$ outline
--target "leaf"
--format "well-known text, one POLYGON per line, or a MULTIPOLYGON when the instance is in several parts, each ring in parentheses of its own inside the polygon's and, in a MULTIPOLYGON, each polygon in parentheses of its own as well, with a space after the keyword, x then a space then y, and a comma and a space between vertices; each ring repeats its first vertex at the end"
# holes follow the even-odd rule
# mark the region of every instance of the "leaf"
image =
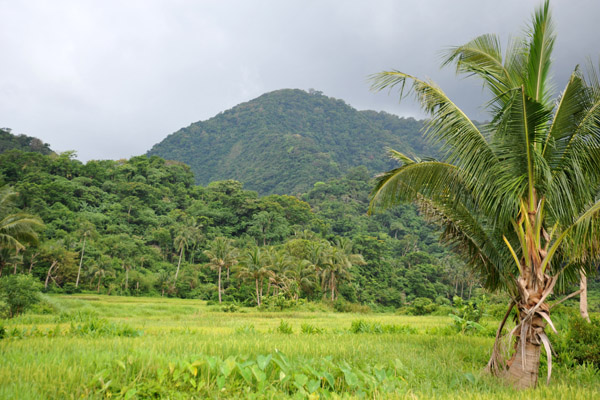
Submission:
POLYGON ((302 374, 296 374, 294 377, 294 382, 298 385, 302 387, 308 382, 308 378, 306 375, 302 374))
POLYGON ((357 375, 353 372, 349 370, 343 370, 345 378, 345 380, 348 386, 352 387, 356 387, 358 385, 359 381, 357 375))
POLYGON ((222 363, 220 368, 222 373, 224 377, 228 377, 234 369, 236 366, 236 362, 234 358, 233 357, 229 357, 222 363))
POLYGON ((126 400, 131 399, 137 392, 138 391, 134 388, 131 388, 125 393, 124 398, 126 400))
POLYGON ((267 367, 272 358, 272 355, 270 354, 266 356, 258 355, 257 358, 257 363, 259 368, 264 371, 266 367, 267 367))
POLYGON ((475 385, 476 383, 476 379, 474 375, 470 372, 469 372, 464 375, 467 380, 472 384, 475 385))
POLYGON ((217 378, 217 386, 219 389, 223 389, 224 385, 225 387, 226 377, 224 376, 220 376, 218 377, 217 378))
POLYGON ((327 372, 324 372, 322 373, 323 377, 329 385, 332 390, 336 389, 335 388, 335 382, 334 378, 331 373, 327 372))
POLYGON ((252 373, 249 367, 244 367, 238 363, 237 367, 240 374, 249 386, 250 385, 252 384, 252 373))
POLYGON ((551 345, 549 340, 546 334, 542 332, 539 336, 543 343, 546 351, 548 368, 547 377, 547 384, 549 384, 551 376, 552 370, 552 354, 551 345))
POLYGON ((315 380, 313 379, 308 382, 306 386, 308 391, 308 392, 313 393, 315 392, 319 389, 320 385, 320 381, 319 380, 315 380))
POLYGON ((266 381, 266 374, 256 365, 252 365, 250 369, 251 369, 252 373, 259 384, 266 381))

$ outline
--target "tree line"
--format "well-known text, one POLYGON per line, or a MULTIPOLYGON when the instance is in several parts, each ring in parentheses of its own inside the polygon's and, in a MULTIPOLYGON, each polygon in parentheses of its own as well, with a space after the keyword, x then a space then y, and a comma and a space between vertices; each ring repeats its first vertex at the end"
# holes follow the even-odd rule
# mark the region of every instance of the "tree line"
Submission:
POLYGON ((467 297, 475 282, 461 263, 437 243, 437 231, 420 217, 414 207, 402 205, 373 217, 366 216, 371 176, 364 167, 351 169, 345 177, 315 184, 312 189, 300 197, 281 195, 259 196, 236 181, 217 181, 204 187, 194 185, 194 178, 188 167, 182 163, 166 161, 156 156, 139 156, 127 160, 78 162, 72 152, 48 155, 14 150, 0 155, 0 173, 6 199, 2 204, 2 217, 26 213, 35 221, 29 228, 38 238, 22 238, 21 247, 2 243, 0 274, 31 273, 50 291, 93 290, 99 293, 188 297, 257 304, 266 296, 282 296, 288 299, 338 299, 384 307, 398 307, 420 296, 443 302, 457 294, 467 297))

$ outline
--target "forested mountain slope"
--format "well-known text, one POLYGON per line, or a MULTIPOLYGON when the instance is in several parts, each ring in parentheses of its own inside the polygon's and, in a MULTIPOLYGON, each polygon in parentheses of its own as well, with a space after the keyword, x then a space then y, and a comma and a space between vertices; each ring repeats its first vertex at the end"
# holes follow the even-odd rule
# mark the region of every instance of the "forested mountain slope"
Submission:
POLYGON ((12 134, 10 128, 0 128, 0 154, 10 150, 19 150, 27 152, 35 152, 47 155, 53 153, 48 144, 41 141, 40 139, 22 134, 16 135, 12 134))
POLYGON ((284 89, 265 94, 251 101, 239 105, 208 120, 197 122, 170 135, 151 149, 147 154, 184 162, 190 166, 198 184, 205 185, 214 180, 233 179, 244 182, 246 188, 256 191, 260 194, 298 194, 306 192, 315 182, 341 176, 352 167, 364 164, 372 174, 390 169, 394 166, 385 155, 386 146, 410 154, 431 155, 420 134, 422 122, 410 118, 406 119, 382 112, 356 110, 343 101, 325 96, 317 91, 284 89))

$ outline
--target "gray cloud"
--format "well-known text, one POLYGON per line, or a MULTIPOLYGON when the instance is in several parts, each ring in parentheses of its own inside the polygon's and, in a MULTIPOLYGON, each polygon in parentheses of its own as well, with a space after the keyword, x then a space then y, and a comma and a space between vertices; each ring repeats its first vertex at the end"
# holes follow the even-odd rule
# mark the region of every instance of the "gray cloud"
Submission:
MULTIPOLYGON (((387 69, 397 69, 434 80, 472 116, 484 119, 477 106, 483 101, 481 87, 474 82, 455 77, 452 69, 439 69, 439 52, 447 47, 461 44, 482 33, 498 33, 505 42, 509 35, 521 32, 539 1, 513 0, 498 2, 476 0, 344 1, 302 0, 284 1, 168 1, 164 0, 112 1, 22 1, 0 0, 3 21, 0 25, 0 47, 3 57, 0 67, 0 125, 43 139, 59 151, 75 149, 81 159, 123 158, 143 153, 170 133, 193 122, 206 119, 239 103, 280 88, 314 88, 361 109, 385 110, 404 116, 423 116, 412 101, 398 102, 397 96, 370 92, 366 76, 387 69)), ((575 64, 584 64, 588 55, 597 62, 600 51, 595 43, 600 36, 600 25, 596 20, 600 10, 600 2, 590 1, 554 1, 552 5, 558 36, 554 53, 557 88, 563 86, 575 64)))

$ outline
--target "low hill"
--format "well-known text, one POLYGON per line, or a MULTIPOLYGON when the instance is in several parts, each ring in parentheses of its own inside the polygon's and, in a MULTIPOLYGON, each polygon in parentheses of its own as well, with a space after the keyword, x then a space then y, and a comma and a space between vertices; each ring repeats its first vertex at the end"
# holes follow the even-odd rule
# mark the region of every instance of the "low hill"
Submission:
POLYGON ((194 173, 197 183, 203 185, 215 180, 232 179, 244 182, 246 188, 265 194, 299 194, 307 191, 315 182, 341 176, 351 167, 365 165, 372 174, 392 168, 394 164, 385 156, 385 148, 390 147, 409 154, 430 155, 421 137, 422 122, 411 118, 405 119, 384 112, 358 111, 341 100, 325 96, 314 90, 283 89, 265 94, 255 99, 237 106, 205 121, 197 122, 170 135, 151 149, 147 154, 183 162, 189 165, 194 173))

